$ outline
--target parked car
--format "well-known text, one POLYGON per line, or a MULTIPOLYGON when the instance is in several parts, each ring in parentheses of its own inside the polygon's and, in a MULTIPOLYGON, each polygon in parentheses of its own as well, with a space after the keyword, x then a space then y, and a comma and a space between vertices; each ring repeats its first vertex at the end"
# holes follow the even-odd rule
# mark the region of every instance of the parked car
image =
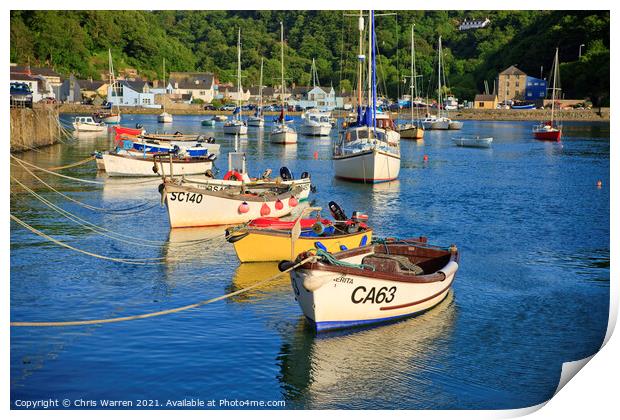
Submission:
POLYGON ((10 107, 25 107, 32 108, 33 100, 32 92, 29 87, 26 83, 18 82, 14 82, 10 84, 10 107))
POLYGON ((210 104, 206 104, 208 105, 204 105, 203 109, 205 110, 214 111, 218 109, 214 106, 210 104))

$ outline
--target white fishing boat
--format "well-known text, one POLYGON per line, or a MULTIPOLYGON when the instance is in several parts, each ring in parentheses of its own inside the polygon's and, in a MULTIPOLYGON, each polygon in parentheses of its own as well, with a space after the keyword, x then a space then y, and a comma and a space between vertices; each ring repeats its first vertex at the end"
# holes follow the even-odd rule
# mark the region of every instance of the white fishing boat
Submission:
POLYGON ((410 121, 407 123, 399 125, 398 130, 400 134, 401 138, 418 140, 423 138, 424 134, 424 129, 420 120, 418 103, 413 100, 418 97, 417 86, 417 79, 418 77, 415 62, 415 47, 414 30, 415 24, 413 24, 411 30, 411 66, 410 87, 411 91, 410 110, 410 121), (414 121, 414 107, 416 116, 414 121))
POLYGON ((105 123, 101 122, 97 122, 90 116, 76 116, 72 124, 73 128, 79 133, 80 132, 103 133, 108 131, 108 127, 105 123))
POLYGON ((182 175, 203 174, 212 168, 213 159, 209 157, 192 158, 162 157, 158 158, 158 155, 144 155, 140 152, 135 152, 120 150, 101 153, 96 155, 97 165, 98 169, 103 170, 110 176, 121 177, 138 177, 161 176, 173 174, 176 175, 182 175))
POLYGON ((282 103, 281 101, 282 110, 278 122, 271 131, 270 138, 271 143, 280 144, 297 144, 297 133, 294 127, 287 125, 286 116, 285 88, 284 71, 284 35, 283 23, 280 21, 281 31, 281 75, 282 103))
MULTIPOLYGON (((400 157, 399 134, 393 129, 393 123, 389 117, 378 119, 376 105, 376 87, 372 84, 376 76, 374 29, 374 13, 371 11, 371 16, 368 42, 369 48, 368 73, 373 77, 368 77, 368 97, 366 109, 362 118, 361 101, 361 88, 358 83, 358 114, 357 121, 346 128, 339 138, 334 147, 333 154, 334 171, 337 178, 358 182, 373 183, 389 181, 397 178, 400 170, 400 157)), ((364 28, 363 17, 359 17, 360 44, 360 58, 361 56, 362 33, 364 28)), ((361 59, 358 65, 358 77, 361 77, 361 59)))
MULTIPOLYGON (((173 116, 167 112, 166 112, 165 108, 166 96, 164 93, 164 98, 162 102, 163 111, 158 117, 158 123, 161 123, 168 124, 173 122, 173 116)), ((163 83, 164 89, 166 89, 165 76, 165 57, 163 60, 163 83)))
POLYGON ((186 183, 180 178, 165 178, 163 191, 170 221, 171 228, 209 226, 239 224, 261 217, 282 217, 288 215, 298 205, 299 201, 297 197, 300 193, 298 186, 279 185, 252 186, 251 191, 244 186, 238 187, 233 187, 218 191, 212 191, 186 183))
POLYGON ((300 129, 301 134, 311 136, 329 136, 332 128, 331 117, 331 112, 321 111, 314 109, 309 109, 302 116, 302 121, 300 129))
POLYGON ((457 146, 466 147, 483 148, 487 148, 491 147, 491 144, 493 140, 493 137, 466 136, 462 136, 458 137, 455 137, 451 139, 457 146))
POLYGON ((254 115, 249 116, 247 122, 248 126, 257 127, 264 127, 263 104, 262 92, 263 90, 263 73, 264 57, 262 57, 261 60, 260 76, 259 81, 259 101, 254 115))
MULTIPOLYGON (((291 282, 295 298, 306 317, 317 331, 346 328, 393 321, 420 314, 439 304, 448 294, 453 284, 459 265, 459 253, 456 247, 443 248, 427 245, 425 237, 413 240, 389 241, 335 253, 328 257, 319 250, 313 260, 305 263, 291 272, 291 282)), ((296 262, 282 262, 278 267, 283 271, 296 262)), ((295 261, 311 257, 313 253, 301 253, 295 261)))
POLYGON ((236 106, 231 120, 226 122, 223 127, 224 134, 233 135, 247 135, 248 129, 247 125, 241 118, 241 96, 242 92, 241 77, 241 46, 240 35, 241 31, 239 28, 238 33, 237 56, 238 60, 237 71, 237 95, 236 106))

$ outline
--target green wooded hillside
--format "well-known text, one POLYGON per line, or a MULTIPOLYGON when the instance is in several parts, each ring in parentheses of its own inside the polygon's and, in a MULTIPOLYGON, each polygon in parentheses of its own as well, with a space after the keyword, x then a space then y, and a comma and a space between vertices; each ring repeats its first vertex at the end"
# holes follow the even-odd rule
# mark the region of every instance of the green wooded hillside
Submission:
MULTIPOLYGON (((148 78, 161 78, 162 58, 166 58, 167 71, 212 71, 223 81, 233 80, 236 67, 236 39, 238 27, 242 29, 242 53, 243 85, 258 83, 261 56, 265 56, 265 84, 277 83, 279 76, 279 22, 284 21, 286 45, 286 79, 299 85, 309 85, 311 61, 315 57, 321 84, 349 90, 355 85, 355 67, 357 51, 357 18, 344 16, 342 11, 11 11, 10 62, 53 66, 59 73, 98 78, 107 68, 107 50, 111 48, 116 70, 131 66, 148 78)), ((567 98, 591 98, 595 105, 609 103, 609 11, 398 11, 396 16, 376 17, 380 91, 393 98, 407 89, 402 77, 409 73, 411 23, 416 23, 416 60, 419 73, 424 75, 423 94, 434 94, 428 84, 432 81, 438 36, 443 36, 447 80, 454 94, 463 99, 470 99, 483 89, 485 79, 491 86, 498 72, 513 64, 533 76, 539 77, 542 65, 544 77, 548 77, 555 48, 560 47, 562 89, 567 98), (457 25, 465 18, 486 18, 492 20, 488 28, 460 32, 457 25), (584 45, 580 61, 578 57, 580 44, 584 45)))

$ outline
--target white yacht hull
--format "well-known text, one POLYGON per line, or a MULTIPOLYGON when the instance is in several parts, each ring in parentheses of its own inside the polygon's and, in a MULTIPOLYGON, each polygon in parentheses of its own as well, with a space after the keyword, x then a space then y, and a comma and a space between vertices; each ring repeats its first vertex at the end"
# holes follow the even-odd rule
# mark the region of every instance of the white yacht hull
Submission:
POLYGON ((224 125, 223 130, 224 134, 233 135, 246 135, 248 132, 248 127, 245 125, 224 125))
POLYGON ((332 128, 331 124, 327 125, 310 125, 302 124, 300 130, 301 134, 311 136, 329 136, 332 128))
POLYGON ((398 155, 378 150, 367 150, 358 153, 341 156, 334 156, 334 166, 335 176, 342 179, 359 182, 370 183, 384 182, 393 180, 398 177, 400 169, 400 156, 398 155))
POLYGON ((286 131, 279 131, 277 132, 272 132, 270 138, 271 143, 280 144, 297 144, 297 137, 298 137, 296 132, 286 131))
POLYGON ((259 117, 249 117, 247 123, 248 126, 255 127, 263 127, 264 125, 264 119, 259 117))

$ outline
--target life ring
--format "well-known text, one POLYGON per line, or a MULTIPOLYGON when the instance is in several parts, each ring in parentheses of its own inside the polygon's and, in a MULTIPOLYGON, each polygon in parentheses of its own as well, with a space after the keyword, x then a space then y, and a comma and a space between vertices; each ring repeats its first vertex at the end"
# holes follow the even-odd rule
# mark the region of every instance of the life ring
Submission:
POLYGON ((244 180, 243 179, 242 175, 238 172, 233 170, 229 170, 225 175, 223 179, 225 180, 229 180, 232 178, 234 178, 234 180, 240 181, 244 180))

